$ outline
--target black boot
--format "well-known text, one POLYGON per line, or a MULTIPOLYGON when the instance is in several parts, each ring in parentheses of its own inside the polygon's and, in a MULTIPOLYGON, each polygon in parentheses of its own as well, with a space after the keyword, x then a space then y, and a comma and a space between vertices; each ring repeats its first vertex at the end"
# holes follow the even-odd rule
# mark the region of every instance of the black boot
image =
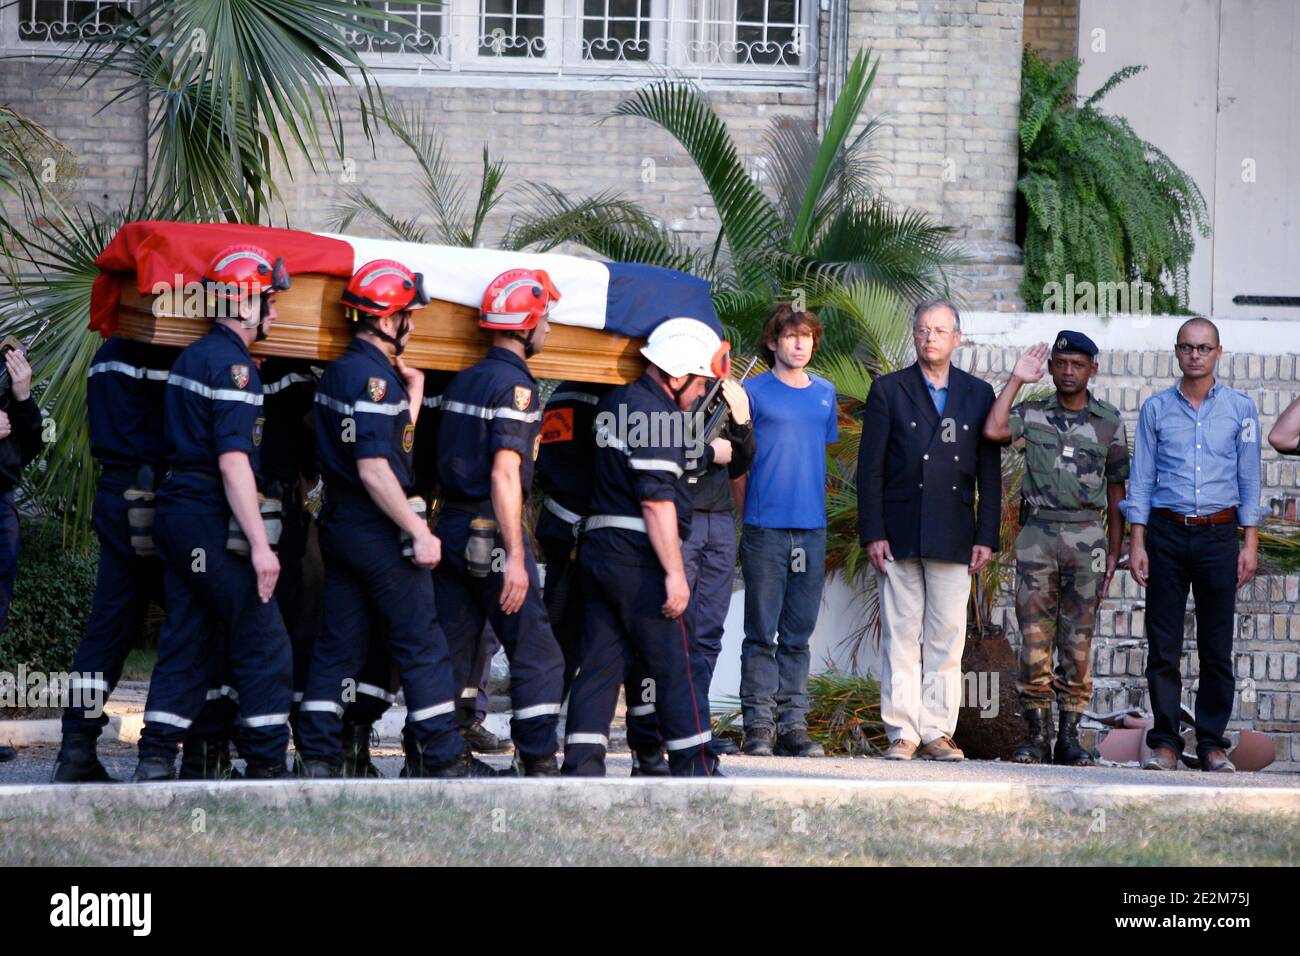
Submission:
POLYGON ((1013 762, 1025 764, 1044 764, 1051 763, 1051 747, 1052 727, 1051 712, 1050 707, 1027 707, 1024 715, 1029 728, 1027 737, 1011 758, 1013 762))
POLYGON ((381 778, 384 776, 373 763, 370 754, 370 743, 373 725, 369 723, 352 723, 344 721, 342 729, 342 761, 341 776, 348 778, 381 778))
POLYGON ((819 744, 812 740, 805 728, 799 728, 778 735, 772 751, 775 756, 812 757, 821 757, 825 755, 824 748, 819 744))
POLYGON ((98 734, 71 733, 65 734, 56 760, 51 778, 51 783, 115 782, 98 759, 96 751, 98 734))
POLYGON ((305 779, 332 779, 341 776, 338 769, 324 760, 301 759, 296 762, 295 772, 298 777, 305 779))
POLYGON ((16 758, 17 754, 16 749, 10 746, 5 745, 0 747, 0 762, 10 761, 16 758))
POLYGON ((1060 725, 1053 755, 1053 762, 1060 765, 1077 766, 1091 766, 1095 763, 1093 756, 1081 743, 1078 736, 1079 726, 1082 715, 1079 711, 1062 711, 1060 715, 1060 725))
POLYGON ((245 779, 283 779, 292 776, 282 760, 278 763, 262 764, 247 764, 246 771, 244 775, 245 779))
POLYGON ((513 769, 520 777, 560 777, 559 765, 554 754, 546 756, 533 756, 517 753, 513 769))
POLYGON ((229 740, 222 738, 195 738, 184 741, 181 764, 178 780, 227 780, 241 776, 233 768, 229 740))
POLYGON ((483 761, 477 759, 468 751, 447 764, 436 766, 427 765, 420 757, 414 763, 409 755, 401 776, 419 777, 438 779, 475 778, 497 777, 516 774, 514 768, 503 771, 498 771, 483 761))
POLYGON ((174 760, 157 757, 147 757, 139 760, 132 778, 132 782, 145 782, 166 781, 174 778, 174 760))
POLYGON ((652 749, 634 750, 631 771, 631 776, 641 776, 664 777, 672 775, 663 749, 657 747, 652 749))
POLYGON ((508 739, 502 739, 488 730, 481 721, 475 720, 463 729, 463 733, 467 746, 475 753, 501 753, 508 752, 513 746, 512 741, 508 739))
POLYGON ((741 753, 750 756, 773 756, 773 733, 770 728, 762 727, 752 729, 746 728, 741 753))

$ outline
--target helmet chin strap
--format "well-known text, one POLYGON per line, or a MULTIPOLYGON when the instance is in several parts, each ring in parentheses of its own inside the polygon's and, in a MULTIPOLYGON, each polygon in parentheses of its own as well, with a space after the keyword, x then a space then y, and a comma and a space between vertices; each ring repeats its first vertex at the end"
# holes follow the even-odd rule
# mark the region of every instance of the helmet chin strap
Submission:
POLYGON ((269 301, 266 296, 261 296, 259 314, 256 327, 255 341, 264 341, 268 336, 265 323, 270 311, 269 301))
POLYGON ((534 341, 536 328, 529 330, 526 336, 518 332, 512 331, 506 334, 520 342, 524 347, 526 357, 531 358, 536 352, 534 341))
POLYGON ((679 389, 674 389, 666 378, 665 384, 673 396, 675 401, 680 407, 682 394, 686 392, 694 383, 698 376, 694 373, 689 373, 686 377, 685 383, 679 389))
POLYGON ((406 346, 400 341, 411 329, 409 321, 404 315, 395 337, 383 331, 378 325, 378 319, 373 316, 367 316, 368 330, 377 337, 393 346, 396 355, 401 355, 406 346))

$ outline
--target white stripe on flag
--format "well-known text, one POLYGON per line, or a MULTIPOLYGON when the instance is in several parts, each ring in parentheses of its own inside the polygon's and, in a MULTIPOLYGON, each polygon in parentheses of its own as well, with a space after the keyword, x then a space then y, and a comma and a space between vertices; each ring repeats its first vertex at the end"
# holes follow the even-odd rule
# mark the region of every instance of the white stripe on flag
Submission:
POLYGON ((354 268, 375 259, 395 259, 414 271, 423 274, 425 290, 434 298, 455 302, 476 308, 480 306, 486 286, 499 274, 513 268, 545 269, 561 294, 551 314, 551 320, 563 324, 603 329, 605 324, 610 271, 599 261, 551 253, 519 252, 453 247, 358 237, 324 232, 315 234, 349 243, 353 250, 354 268))

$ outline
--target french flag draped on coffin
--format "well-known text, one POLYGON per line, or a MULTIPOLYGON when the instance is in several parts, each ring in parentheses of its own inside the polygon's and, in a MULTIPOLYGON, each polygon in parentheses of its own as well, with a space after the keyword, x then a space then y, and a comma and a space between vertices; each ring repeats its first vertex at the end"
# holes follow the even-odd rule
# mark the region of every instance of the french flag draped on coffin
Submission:
POLYGON ((432 305, 416 314, 416 327, 406 355, 420 367, 456 370, 473 363, 487 348, 488 334, 477 328, 477 308, 491 279, 510 268, 545 269, 562 295, 551 315, 553 330, 545 349, 529 363, 540 377, 613 382, 629 381, 641 372, 640 341, 663 319, 680 316, 697 317, 722 333, 706 280, 655 266, 604 262, 567 255, 452 247, 235 224, 201 224, 149 221, 124 224, 96 261, 102 271, 92 291, 91 330, 172 345, 185 345, 206 331, 199 282, 206 267, 219 252, 231 244, 254 244, 285 260, 293 286, 277 298, 278 319, 267 341, 255 344, 254 353, 326 360, 341 354, 350 335, 339 298, 354 269, 373 259, 396 259, 421 275, 432 305), (190 300, 176 293, 162 294, 177 288, 189 288, 190 300))

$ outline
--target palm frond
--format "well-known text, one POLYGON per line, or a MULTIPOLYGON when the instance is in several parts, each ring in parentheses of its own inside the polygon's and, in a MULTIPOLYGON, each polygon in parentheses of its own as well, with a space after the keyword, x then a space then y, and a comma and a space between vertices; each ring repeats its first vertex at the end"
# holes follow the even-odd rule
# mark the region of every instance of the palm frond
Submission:
POLYGON ((368 217, 378 224, 383 234, 390 238, 406 242, 429 243, 430 238, 426 230, 420 225, 415 217, 400 219, 388 213, 380 203, 363 191, 354 189, 332 205, 326 219, 330 229, 337 232, 347 232, 358 218, 368 217))

